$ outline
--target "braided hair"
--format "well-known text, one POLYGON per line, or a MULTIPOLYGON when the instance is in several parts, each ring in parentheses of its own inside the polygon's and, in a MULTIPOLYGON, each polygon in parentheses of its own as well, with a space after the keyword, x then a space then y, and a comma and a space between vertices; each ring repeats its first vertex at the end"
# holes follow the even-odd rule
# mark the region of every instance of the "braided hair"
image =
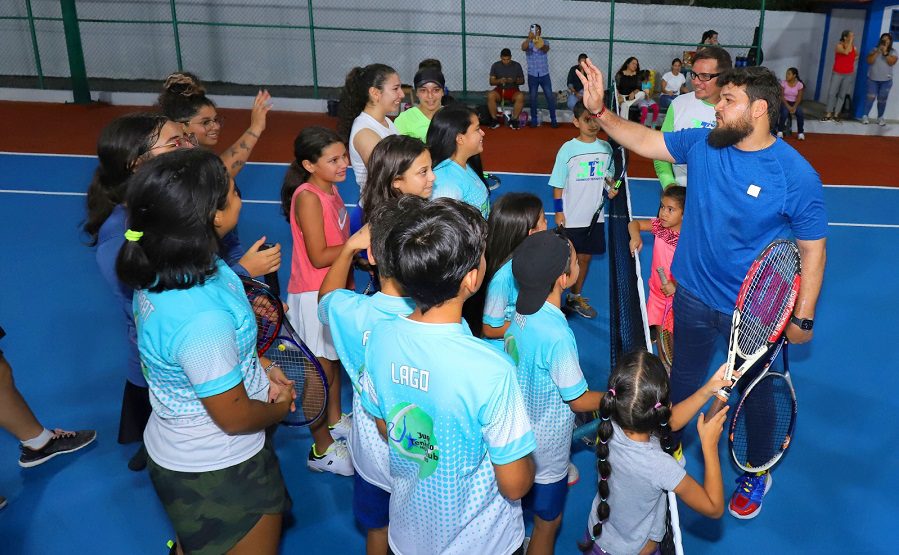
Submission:
POLYGON ((609 458, 609 446, 613 433, 612 420, 622 429, 640 433, 653 433, 658 435, 663 450, 669 454, 673 453, 673 444, 670 423, 671 411, 669 397, 669 380, 665 369, 659 358, 647 351, 641 350, 623 355, 609 377, 607 394, 603 396, 600 406, 600 420, 596 448, 599 502, 597 508, 598 523, 592 528, 590 541, 578 544, 582 551, 586 552, 592 549, 593 542, 601 536, 604 523, 608 521, 611 509, 608 500, 610 492, 608 481, 613 473, 609 458))

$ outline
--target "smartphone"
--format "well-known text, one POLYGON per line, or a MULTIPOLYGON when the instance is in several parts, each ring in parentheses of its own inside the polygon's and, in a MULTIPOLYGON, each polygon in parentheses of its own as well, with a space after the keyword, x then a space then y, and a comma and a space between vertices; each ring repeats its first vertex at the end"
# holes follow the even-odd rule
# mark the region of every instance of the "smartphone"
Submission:
POLYGON ((536 33, 537 24, 531 24, 529 29, 530 31, 530 33, 536 33))

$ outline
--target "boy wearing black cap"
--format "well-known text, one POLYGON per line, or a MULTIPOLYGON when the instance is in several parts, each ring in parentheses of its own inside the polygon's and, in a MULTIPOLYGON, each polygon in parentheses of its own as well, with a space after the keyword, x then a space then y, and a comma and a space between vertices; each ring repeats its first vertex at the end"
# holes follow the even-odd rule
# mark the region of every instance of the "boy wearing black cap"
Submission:
POLYGON ((577 347, 574 336, 560 308, 563 290, 578 279, 579 268, 574 248, 568 240, 554 230, 534 233, 523 240, 513 253, 512 271, 519 288, 515 315, 505 335, 506 351, 517 364, 517 378, 524 397, 526 410, 537 440, 537 448, 533 454, 536 467, 535 485, 522 501, 522 507, 534 512, 534 527, 528 549, 535 553, 552 553, 568 489, 567 482, 571 437, 574 427, 574 412, 588 412, 598 410, 602 393, 587 391, 587 384, 580 367, 577 347))
POLYGON ((401 113, 394 122, 399 134, 410 136, 425 142, 430 123, 434 115, 442 106, 442 99, 444 95, 445 79, 441 71, 433 67, 423 67, 415 74, 413 83, 419 103, 416 107, 411 108, 401 113))

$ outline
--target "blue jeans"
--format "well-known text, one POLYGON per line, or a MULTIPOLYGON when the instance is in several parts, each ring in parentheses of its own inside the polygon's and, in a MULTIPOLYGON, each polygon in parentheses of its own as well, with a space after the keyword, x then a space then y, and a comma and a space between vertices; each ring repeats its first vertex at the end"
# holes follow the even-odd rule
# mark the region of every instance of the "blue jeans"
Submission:
POLYGON ((877 101, 878 117, 882 118, 884 113, 887 101, 892 85, 892 80, 882 81, 876 81, 869 79, 867 81, 867 91, 864 114, 866 117, 869 113, 875 100, 877 101))
POLYGON ((537 77, 529 74, 527 83, 529 91, 530 107, 531 126, 536 126, 538 121, 537 114, 537 102, 538 86, 542 88, 549 110, 551 122, 556 123, 555 99, 549 74, 537 77))
MULTIPOLYGON (((787 107, 785 102, 781 104, 780 111, 780 121, 779 130, 785 133, 791 132, 792 122, 792 117, 787 107)), ((796 107, 795 114, 797 125, 797 133, 804 133, 804 114, 801 105, 796 107)))
POLYGON ((659 97, 659 105, 662 110, 666 110, 677 96, 673 95, 661 94, 659 97))
MULTIPOLYGON (((679 403, 697 391, 707 379, 711 358, 715 350, 716 343, 719 338, 729 339, 732 315, 723 313, 707 305, 679 284, 674 297, 673 308, 675 318, 674 351, 675 355, 671 373, 671 382, 670 399, 673 405, 679 403)), ((681 433, 677 432, 673 436, 675 441, 679 441, 681 433)))

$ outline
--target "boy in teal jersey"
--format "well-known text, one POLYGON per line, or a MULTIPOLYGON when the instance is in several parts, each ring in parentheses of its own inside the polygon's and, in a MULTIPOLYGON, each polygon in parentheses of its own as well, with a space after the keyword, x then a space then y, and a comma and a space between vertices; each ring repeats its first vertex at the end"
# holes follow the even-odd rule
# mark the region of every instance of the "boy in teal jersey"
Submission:
POLYGON ((391 247, 386 255, 395 277, 417 306, 410 316, 382 322, 371 331, 365 361, 363 407, 375 416, 389 447, 391 483, 389 546, 396 555, 487 553, 501 555, 521 553, 524 535, 520 500, 533 483, 534 465, 529 455, 536 446, 511 359, 471 335, 461 319, 463 302, 481 287, 487 223, 474 207, 446 197, 431 202, 411 196, 400 200, 401 217, 386 240, 391 247))
POLYGON ((361 400, 360 376, 364 371, 364 356, 371 330, 378 322, 411 313, 414 305, 394 279, 392 269, 385 261, 386 238, 398 216, 397 199, 390 199, 375 207, 369 217, 369 224, 349 238, 323 281, 319 294, 319 320, 329 327, 337 353, 354 386, 353 403, 354 421, 347 441, 354 471, 353 514, 367 531, 366 545, 369 553, 387 553, 387 529, 389 518, 390 480, 387 445, 379 433, 373 417, 362 409, 361 400), (370 297, 344 289, 354 256, 365 248, 369 248, 369 261, 377 266, 382 289, 370 297))
POLYGON ((523 393, 527 412, 537 440, 537 448, 533 455, 536 467, 535 484, 522 502, 523 508, 534 512, 534 526, 528 551, 536 553, 552 553, 568 490, 567 479, 575 412, 598 411, 602 393, 589 391, 581 369, 574 335, 561 311, 562 292, 568 285, 577 281, 579 271, 576 253, 568 240, 555 230, 538 232, 524 239, 515 251, 512 261, 512 272, 519 286, 516 313, 505 335, 506 349, 517 365, 517 379, 523 393))
POLYGON ((596 311, 581 293, 592 256, 606 253, 605 233, 602 209, 604 195, 611 199, 617 195, 617 189, 611 189, 608 184, 614 174, 613 150, 610 144, 597 138, 599 127, 597 121, 586 110, 582 101, 575 105, 573 123, 580 133, 577 137, 565 143, 557 155, 549 182, 553 189, 555 220, 557 226, 565 227, 567 236, 574 246, 581 271, 578 279, 570 285, 570 292, 565 302, 566 309, 587 318, 595 318, 596 311))

